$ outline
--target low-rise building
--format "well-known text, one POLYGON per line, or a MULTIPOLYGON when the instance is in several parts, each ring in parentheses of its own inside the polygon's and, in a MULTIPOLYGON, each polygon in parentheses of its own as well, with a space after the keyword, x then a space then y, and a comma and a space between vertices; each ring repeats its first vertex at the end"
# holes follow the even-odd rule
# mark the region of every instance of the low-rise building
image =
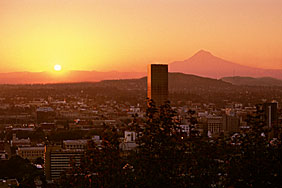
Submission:
POLYGON ((83 149, 83 150, 87 148, 87 146, 88 140, 84 139, 79 139, 81 140, 64 140, 63 143, 63 148, 68 149, 83 149))
POLYGON ((26 159, 31 160, 29 161, 34 161, 38 158, 42 158, 43 160, 44 156, 45 147, 19 147, 17 150, 17 155, 18 155, 23 158, 26 159))
POLYGON ((30 146, 31 142, 30 138, 25 139, 21 139, 17 138, 15 133, 14 133, 11 141, 11 145, 14 146, 30 146))
POLYGON ((223 128, 223 118, 220 116, 216 116, 210 115, 208 116, 207 117, 207 125, 208 131, 211 136, 217 136, 222 132, 223 128))
POLYGON ((128 151, 133 150, 135 149, 137 145, 135 141, 136 139, 136 132, 132 131, 125 131, 124 134, 124 138, 120 145, 120 148, 124 151, 128 151))

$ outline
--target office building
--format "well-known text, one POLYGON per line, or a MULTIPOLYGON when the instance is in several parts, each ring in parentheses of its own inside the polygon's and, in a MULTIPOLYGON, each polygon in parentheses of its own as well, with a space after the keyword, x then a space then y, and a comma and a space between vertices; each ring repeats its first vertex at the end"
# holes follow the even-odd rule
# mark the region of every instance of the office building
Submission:
POLYGON ((76 167, 80 165, 80 162, 85 150, 83 149, 67 149, 63 148, 60 146, 45 146, 44 161, 44 172, 47 180, 55 180, 59 178, 60 178, 61 174, 64 173, 72 168, 72 163, 75 163, 76 167))
POLYGON ((164 102, 168 100, 168 65, 158 64, 150 64, 148 66, 147 88, 147 96, 148 98, 153 100, 156 104, 156 105, 160 105, 164 103, 164 102))
POLYGON ((269 138, 277 137, 278 121, 278 116, 277 112, 278 104, 277 102, 273 102, 269 103, 265 103, 263 104, 264 118, 266 124, 265 128, 266 128, 272 131, 270 133, 269 135, 269 138))
POLYGON ((219 136, 220 134, 223 130, 223 118, 221 116, 217 116, 209 115, 207 117, 207 126, 208 134, 213 137, 219 136))
POLYGON ((224 135, 229 136, 227 135, 231 134, 241 131, 239 130, 240 124, 240 119, 238 117, 226 115, 223 115, 223 127, 224 135))
POLYGON ((78 140, 64 140, 63 143, 63 147, 66 149, 81 149, 85 150, 87 148, 88 140, 86 139, 82 139, 78 140))
POLYGON ((27 159, 33 162, 34 160, 35 162, 37 158, 43 158, 44 156, 44 152, 45 148, 43 147, 19 147, 17 150, 17 155, 18 155, 23 158, 26 159, 27 159))

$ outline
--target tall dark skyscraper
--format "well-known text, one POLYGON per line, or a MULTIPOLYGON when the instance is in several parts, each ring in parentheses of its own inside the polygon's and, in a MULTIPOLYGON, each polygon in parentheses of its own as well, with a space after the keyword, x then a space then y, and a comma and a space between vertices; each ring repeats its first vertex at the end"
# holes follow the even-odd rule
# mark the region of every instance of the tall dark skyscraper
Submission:
POLYGON ((267 128, 270 129, 271 129, 271 131, 269 135, 269 138, 277 137, 278 119, 278 114, 277 112, 278 104, 277 102, 274 102, 270 103, 264 103, 263 105, 264 115, 264 119, 266 122, 267 128))
POLYGON ((147 87, 147 96, 149 99, 153 99, 155 101, 156 105, 160 105, 164 103, 167 99, 168 101, 168 65, 160 64, 152 64, 148 65, 147 87))

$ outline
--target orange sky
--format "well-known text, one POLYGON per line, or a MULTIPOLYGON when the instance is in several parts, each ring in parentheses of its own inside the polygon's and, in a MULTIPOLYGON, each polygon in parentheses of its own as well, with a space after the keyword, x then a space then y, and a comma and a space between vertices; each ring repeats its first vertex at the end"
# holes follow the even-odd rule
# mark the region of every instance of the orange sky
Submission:
POLYGON ((197 50, 204 49, 210 51, 215 55, 242 64, 266 68, 282 68, 282 0, 276 0, 135 0, 0 0, 0 72, 25 71, 52 71, 54 64, 61 64, 64 70, 91 70, 106 71, 110 70, 129 71, 146 71, 146 64, 154 62, 169 63, 176 60, 183 60, 193 55, 197 50))

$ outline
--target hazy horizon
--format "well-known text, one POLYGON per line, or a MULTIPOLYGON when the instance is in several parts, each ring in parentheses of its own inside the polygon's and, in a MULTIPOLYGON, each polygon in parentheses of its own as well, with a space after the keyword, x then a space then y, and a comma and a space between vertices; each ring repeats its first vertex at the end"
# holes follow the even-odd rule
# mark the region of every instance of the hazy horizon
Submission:
MULTIPOLYGON (((270 77, 282 80, 282 69, 261 69, 253 67, 238 64, 235 62, 223 59, 214 55, 210 52, 204 50, 200 50, 192 56, 183 60, 179 61, 174 61, 168 64, 169 72, 177 72, 186 74, 197 75, 197 76, 218 79, 225 77, 239 76, 244 77, 253 77, 257 78, 262 77, 270 77)), ((17 72, 0 73, 0 84, 11 84, 34 83, 55 83, 78 82, 94 82, 104 80, 131 79, 140 78, 146 76, 148 70, 144 69, 139 69, 139 71, 129 71, 111 70, 107 71, 87 70, 67 70, 63 69, 60 65, 56 65, 53 70, 49 71, 33 72, 29 71, 17 72)))
MULTIPOLYGON (((197 51, 189 57, 182 59, 177 59, 173 60, 170 62, 166 63, 158 62, 154 62, 148 63, 143 66, 143 69, 139 70, 132 71, 113 69, 105 70, 91 69, 67 69, 69 70, 64 69, 65 67, 61 67, 64 68, 61 70, 59 71, 63 72, 80 71, 82 72, 84 71, 88 71, 107 72, 145 72, 147 71, 147 65, 152 64, 168 64, 168 65, 172 64, 176 62, 182 61, 186 61, 187 60, 196 54, 202 51, 208 52, 214 55, 213 53, 207 50, 203 49, 200 49, 197 51)), ((3 73, 11 73, 22 72, 41 73, 50 73, 55 71, 52 69, 49 70, 35 71, 30 71, 26 70, 22 71, 18 70, 19 71, 0 72, 0 74, 3 73)), ((247 65, 241 64, 232 60, 228 59, 224 59, 224 60, 240 65, 246 66, 252 68, 268 69, 273 70, 282 70, 282 66, 277 68, 264 68, 256 67, 251 65, 247 65)))

